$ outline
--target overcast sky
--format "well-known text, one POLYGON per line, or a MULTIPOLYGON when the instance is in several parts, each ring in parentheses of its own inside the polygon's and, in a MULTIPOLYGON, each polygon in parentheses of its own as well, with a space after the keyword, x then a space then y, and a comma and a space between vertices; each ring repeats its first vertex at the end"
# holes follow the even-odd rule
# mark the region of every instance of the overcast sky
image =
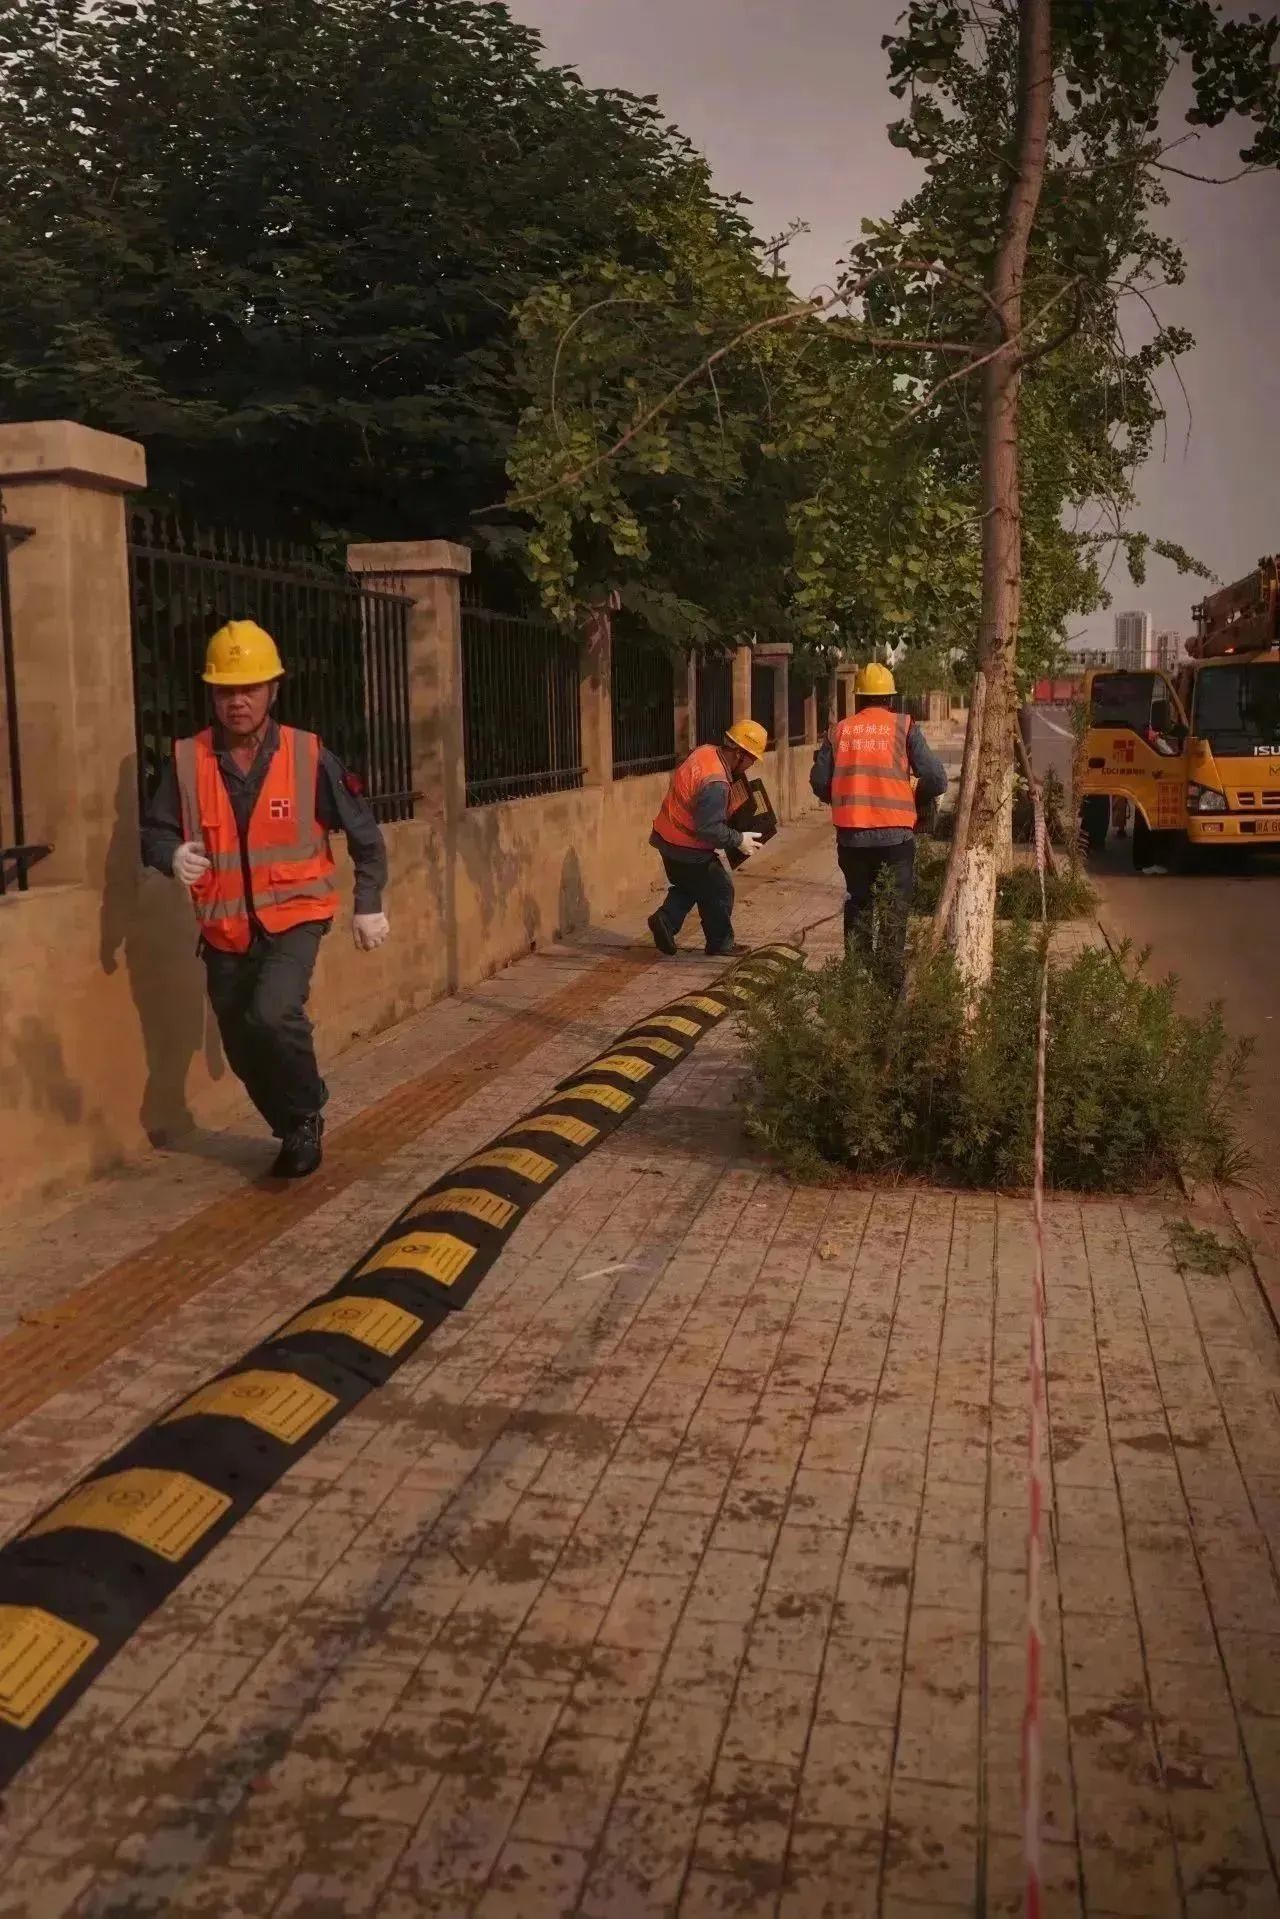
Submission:
MULTIPOLYGON (((586 82, 657 95, 664 110, 708 157, 720 188, 748 196, 759 232, 770 236, 800 218, 812 229, 791 249, 792 278, 802 292, 827 280, 866 217, 886 216, 914 185, 914 166, 884 138, 895 104, 887 92, 881 36, 890 30, 904 0, 703 0, 510 0, 513 14, 542 33, 550 61, 576 66, 586 82)), ((1188 546, 1226 581, 1246 573, 1262 553, 1280 550, 1280 349, 1280 175, 1271 172, 1222 188, 1168 178, 1173 202, 1162 217, 1188 256, 1188 284, 1160 295, 1162 317, 1192 330, 1201 344, 1180 366, 1192 404, 1192 442, 1184 453, 1188 415, 1172 373, 1162 376, 1170 413, 1168 456, 1154 459, 1142 479, 1141 526, 1188 546)), ((1081 629, 1092 644, 1111 645, 1112 613, 1132 605, 1148 608, 1157 626, 1191 632, 1190 604, 1205 589, 1163 562, 1154 562, 1144 589, 1133 589, 1122 560, 1110 575, 1115 607, 1081 629)), ((1177 160, 1203 173, 1231 172, 1242 138, 1228 128, 1183 149, 1177 160)), ((1228 11, 1244 18, 1251 0, 1231 0, 1228 11)))

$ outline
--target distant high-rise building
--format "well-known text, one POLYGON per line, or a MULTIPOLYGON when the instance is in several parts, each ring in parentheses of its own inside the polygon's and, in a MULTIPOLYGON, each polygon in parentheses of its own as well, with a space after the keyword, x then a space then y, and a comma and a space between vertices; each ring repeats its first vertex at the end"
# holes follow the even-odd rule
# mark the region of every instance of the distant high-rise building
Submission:
POLYGON ((1164 631, 1154 636, 1152 665, 1158 669, 1168 672, 1174 671, 1184 663, 1186 657, 1183 638, 1178 632, 1164 631))
POLYGON ((1145 611, 1131 611, 1117 614, 1115 619, 1116 663, 1121 670, 1138 671, 1151 668, 1153 664, 1152 629, 1151 615, 1145 611))

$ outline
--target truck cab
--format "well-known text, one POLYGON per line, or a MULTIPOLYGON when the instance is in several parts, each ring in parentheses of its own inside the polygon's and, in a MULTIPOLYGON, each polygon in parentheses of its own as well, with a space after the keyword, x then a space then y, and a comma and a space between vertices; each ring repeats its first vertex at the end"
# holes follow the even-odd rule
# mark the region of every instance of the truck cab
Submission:
POLYGON ((1280 841, 1280 651, 1272 647, 1264 652, 1216 656, 1198 661, 1189 677, 1190 732, 1187 771, 1187 832, 1192 845, 1248 847, 1280 841))
POLYGON ((1150 834, 1181 834, 1187 828, 1188 715, 1171 678, 1162 671, 1100 668, 1086 674, 1083 691, 1089 722, 1083 745, 1082 820, 1090 845, 1099 850, 1105 843, 1112 799, 1123 798, 1131 804, 1135 814, 1134 863, 1145 864, 1152 852, 1150 834))

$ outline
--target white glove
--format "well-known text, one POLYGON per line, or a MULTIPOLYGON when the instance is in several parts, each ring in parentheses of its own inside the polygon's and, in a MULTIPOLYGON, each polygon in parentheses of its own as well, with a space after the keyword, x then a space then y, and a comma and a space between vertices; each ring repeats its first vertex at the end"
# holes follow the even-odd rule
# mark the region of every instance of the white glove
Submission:
POLYGON ((201 842, 185 842, 178 848, 173 857, 172 868, 173 876, 185 886, 191 887, 198 883, 211 869, 211 864, 201 842))
POLYGON ((390 930, 389 921, 384 912, 353 915, 353 939, 357 950, 367 952, 378 948, 388 939, 390 930))
POLYGON ((751 832, 744 832, 741 837, 740 853, 743 858, 748 858, 758 851, 763 842, 762 834, 751 832))

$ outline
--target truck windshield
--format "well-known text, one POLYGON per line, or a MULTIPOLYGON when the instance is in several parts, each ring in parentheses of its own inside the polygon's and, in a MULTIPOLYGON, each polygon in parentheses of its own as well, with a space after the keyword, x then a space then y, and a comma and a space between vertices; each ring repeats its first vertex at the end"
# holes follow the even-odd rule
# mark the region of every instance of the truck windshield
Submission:
POLYGON ((1155 680, 1151 673, 1108 673, 1096 677, 1092 684, 1092 725, 1102 728, 1131 728, 1141 732, 1150 726, 1155 680))
POLYGON ((1196 676, 1193 730, 1215 753, 1249 755, 1259 752, 1280 752, 1280 662, 1260 664, 1204 667, 1196 676))

